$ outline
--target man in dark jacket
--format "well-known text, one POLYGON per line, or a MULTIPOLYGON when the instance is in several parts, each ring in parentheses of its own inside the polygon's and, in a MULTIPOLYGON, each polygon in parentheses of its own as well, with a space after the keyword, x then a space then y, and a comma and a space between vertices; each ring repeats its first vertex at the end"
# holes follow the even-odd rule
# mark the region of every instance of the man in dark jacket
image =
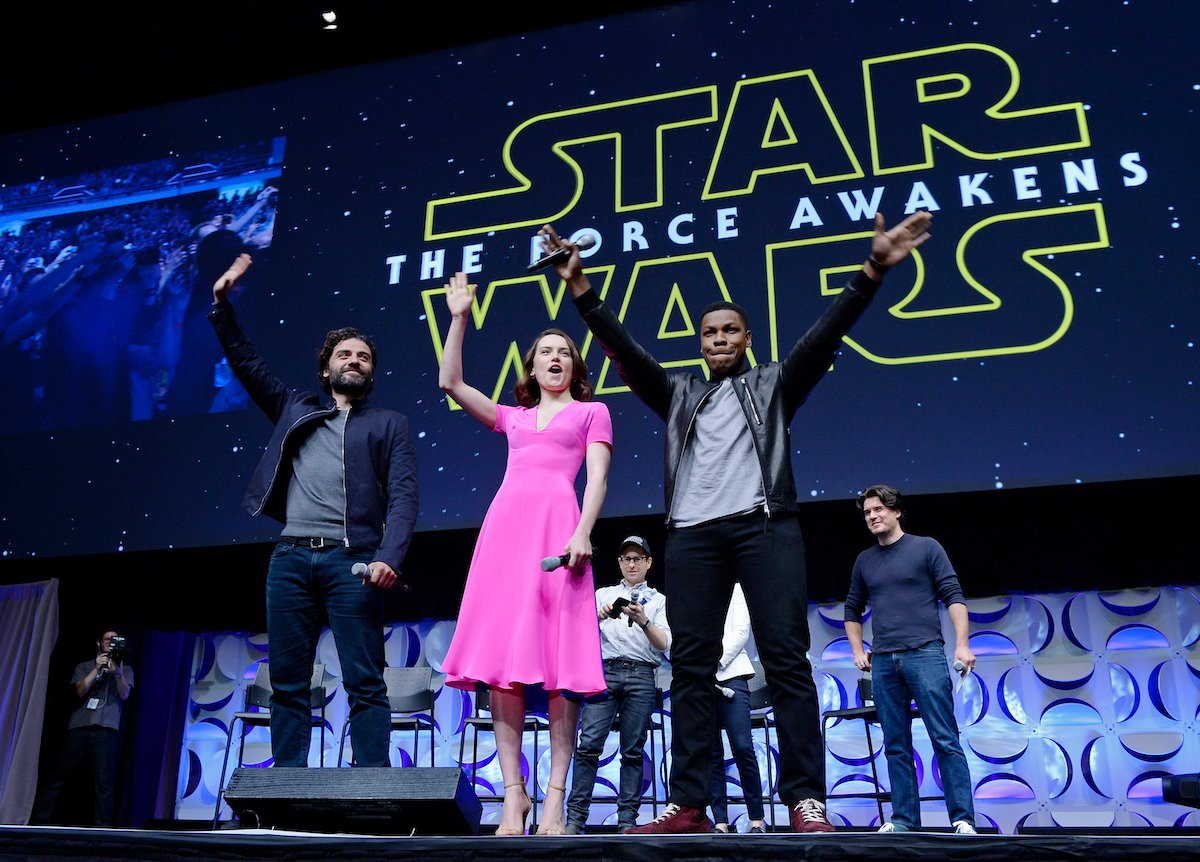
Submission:
POLYGON ((735 581, 743 586, 777 722, 780 752, 779 795, 789 808, 791 827, 798 832, 832 832, 825 810, 824 755, 819 728, 818 697, 806 653, 809 647, 805 554, 790 456, 789 426, 796 410, 831 366, 844 336, 868 305, 886 272, 928 239, 932 214, 919 211, 889 231, 877 214, 869 259, 782 362, 750 367, 745 355, 752 342, 746 312, 733 302, 715 302, 703 311, 700 322, 701 351, 709 379, 688 373, 669 374, 629 333, 591 288, 574 244, 563 241, 549 224, 540 231, 547 255, 562 248, 570 254, 555 267, 570 289, 578 311, 624 382, 666 422, 664 484, 668 531, 665 565, 688 580, 673 591, 672 702, 673 734, 669 805, 658 819, 631 832, 709 832, 713 826, 704 812, 709 802, 715 673, 720 657, 724 619, 735 581))
POLYGON ((237 321, 227 295, 252 262, 244 253, 213 285, 213 307, 209 315, 230 365, 252 399, 275 424, 275 431, 246 491, 245 506, 254 515, 264 514, 285 524, 271 557, 266 586, 271 686, 271 749, 276 766, 306 766, 311 735, 310 678, 324 610, 334 637, 349 703, 354 762, 358 766, 388 766, 389 707, 384 680, 383 591, 394 586, 413 533, 418 507, 416 457, 406 417, 367 403, 376 364, 376 348, 356 329, 331 330, 318 356, 319 384, 329 400, 314 392, 291 392, 271 373, 237 321), (358 577, 353 570, 361 562, 369 574, 358 577))

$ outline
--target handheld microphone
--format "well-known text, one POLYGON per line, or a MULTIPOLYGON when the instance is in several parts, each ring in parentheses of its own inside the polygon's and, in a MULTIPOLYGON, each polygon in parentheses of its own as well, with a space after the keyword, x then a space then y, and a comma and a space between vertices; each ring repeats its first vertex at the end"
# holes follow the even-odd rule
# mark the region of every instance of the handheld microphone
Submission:
POLYGON ((735 694, 734 690, 717 684, 716 687, 723 697, 727 699, 732 699, 735 694))
MULTIPOLYGON (((569 256, 569 251, 565 248, 560 248, 541 257, 527 267, 527 272, 535 272, 566 260, 569 256)), ((584 233, 575 244, 581 251, 593 247, 596 243, 596 236, 592 233, 584 233)))
POLYGON ((961 660, 956 659, 953 664, 954 670, 959 674, 958 679, 954 687, 954 693, 957 694, 962 688, 968 673, 965 663, 961 660))
POLYGON ((567 565, 570 559, 570 553, 559 556, 548 556, 541 561, 540 568, 545 572, 550 572, 556 569, 567 565))
MULTIPOLYGON (((364 563, 360 562, 353 565, 351 571, 353 575, 357 577, 362 581, 364 586, 367 584, 371 576, 369 566, 364 563)), ((403 592, 411 592, 411 587, 398 580, 389 588, 403 592)))
MULTIPOLYGON (((640 592, 637 590, 633 590, 630 595, 629 604, 640 604, 640 592)), ((634 621, 632 617, 627 615, 627 626, 631 627, 634 621)))

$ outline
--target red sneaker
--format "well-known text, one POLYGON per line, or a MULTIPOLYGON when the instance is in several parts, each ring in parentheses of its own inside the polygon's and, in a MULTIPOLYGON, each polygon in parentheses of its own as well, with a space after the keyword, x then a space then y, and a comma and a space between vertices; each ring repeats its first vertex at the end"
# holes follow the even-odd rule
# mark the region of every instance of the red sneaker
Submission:
POLYGON ((808 833, 831 832, 835 831, 835 826, 828 821, 824 803, 812 798, 799 801, 789 812, 790 822, 793 832, 800 833, 808 833))
POLYGON ((702 809, 668 804, 661 815, 653 821, 644 825, 631 827, 626 834, 666 834, 711 833, 714 825, 702 809))

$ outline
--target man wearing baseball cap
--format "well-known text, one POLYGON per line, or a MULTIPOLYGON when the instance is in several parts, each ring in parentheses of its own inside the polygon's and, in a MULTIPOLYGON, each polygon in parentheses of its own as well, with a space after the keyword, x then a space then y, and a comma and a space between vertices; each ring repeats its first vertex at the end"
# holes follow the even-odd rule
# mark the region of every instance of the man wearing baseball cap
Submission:
POLYGON ((617 584, 596 590, 597 614, 600 622, 601 644, 607 691, 584 700, 580 733, 574 761, 572 786, 567 803, 567 834, 582 834, 588 817, 598 764, 607 737, 616 717, 620 738, 620 771, 617 816, 618 832, 624 832, 636 825, 641 793, 644 747, 656 696, 655 669, 660 665, 671 642, 665 595, 645 583, 653 559, 647 541, 633 534, 622 541, 618 559, 622 578, 617 584))

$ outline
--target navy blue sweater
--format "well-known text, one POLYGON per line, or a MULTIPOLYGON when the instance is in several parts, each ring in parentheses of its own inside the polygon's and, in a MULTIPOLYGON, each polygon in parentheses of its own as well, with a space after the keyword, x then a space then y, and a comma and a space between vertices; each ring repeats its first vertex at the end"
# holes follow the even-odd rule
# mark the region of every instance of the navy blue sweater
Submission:
POLYGON ((911 649, 933 641, 943 642, 941 621, 938 610, 938 598, 947 607, 955 603, 965 603, 964 595, 955 572, 942 546, 935 539, 905 533, 891 545, 876 545, 865 550, 859 555, 853 568, 850 588, 844 606, 844 621, 860 622, 869 597, 872 610, 871 652, 882 653, 911 649))

